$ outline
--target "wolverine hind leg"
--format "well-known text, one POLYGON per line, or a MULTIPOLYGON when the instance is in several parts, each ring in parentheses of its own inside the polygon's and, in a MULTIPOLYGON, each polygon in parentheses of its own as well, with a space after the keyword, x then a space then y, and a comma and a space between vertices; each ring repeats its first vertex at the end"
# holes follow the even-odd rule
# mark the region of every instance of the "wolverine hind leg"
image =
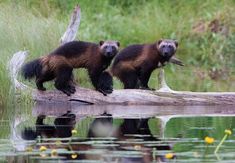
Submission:
POLYGON ((57 74, 55 82, 55 86, 56 88, 64 93, 69 96, 74 93, 76 92, 74 91, 76 91, 74 86, 70 84, 71 76, 72 76, 72 72, 73 68, 69 66, 65 65, 61 66, 60 66, 57 71, 57 74))
POLYGON ((122 73, 119 77, 119 79, 123 82, 124 86, 124 89, 135 89, 139 87, 138 81, 138 77, 135 71, 125 71, 127 72, 122 72, 122 73))
POLYGON ((44 72, 46 73, 42 74, 38 77, 36 77, 36 85, 38 89, 38 90, 45 91, 46 89, 43 85, 44 82, 49 81, 54 79, 55 77, 53 72, 44 72))

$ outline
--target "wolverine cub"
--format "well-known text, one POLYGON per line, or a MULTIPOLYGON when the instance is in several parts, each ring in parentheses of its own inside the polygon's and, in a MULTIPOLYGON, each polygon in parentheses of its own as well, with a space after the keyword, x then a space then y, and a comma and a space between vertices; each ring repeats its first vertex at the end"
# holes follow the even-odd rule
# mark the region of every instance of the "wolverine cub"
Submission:
POLYGON ((151 44, 141 44, 131 45, 123 49, 119 53, 115 58, 110 70, 103 73, 99 83, 100 87, 104 90, 108 90, 111 92, 112 88, 112 84, 113 84, 111 75, 113 75, 120 79, 123 84, 125 89, 136 89, 140 88, 145 89, 149 89, 148 82, 152 72, 157 68, 164 66, 167 62, 171 62, 183 66, 183 63, 174 57, 178 46, 178 42, 174 40, 162 39, 158 41, 151 44))
POLYGON ((69 96, 76 91, 74 84, 71 83, 72 78, 72 74, 73 68, 85 68, 87 69, 92 83, 96 90, 99 90, 105 93, 105 91, 98 87, 98 81, 102 72, 109 66, 113 58, 117 54, 120 44, 116 41, 100 41, 99 44, 89 42, 79 41, 73 41, 65 44, 59 47, 48 55, 44 56, 40 58, 27 63, 23 66, 22 71, 23 76, 27 79, 32 79, 30 78, 36 77, 36 85, 38 89, 43 91, 47 89, 43 85, 44 82, 49 81, 55 79, 55 85, 54 83, 55 88, 56 88, 69 96))

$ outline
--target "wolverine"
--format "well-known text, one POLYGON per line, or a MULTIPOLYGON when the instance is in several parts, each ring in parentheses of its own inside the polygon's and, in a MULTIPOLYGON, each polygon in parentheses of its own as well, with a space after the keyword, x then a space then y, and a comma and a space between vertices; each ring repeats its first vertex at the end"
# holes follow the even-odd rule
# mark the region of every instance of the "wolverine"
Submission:
POLYGON ((89 42, 79 41, 73 41, 62 45, 49 54, 41 57, 25 64, 22 68, 22 73, 26 80, 35 77, 36 87, 40 90, 45 91, 46 89, 43 85, 43 83, 51 80, 56 79, 54 84, 55 88, 61 91, 69 96, 77 91, 72 81, 72 72, 74 68, 83 68, 87 69, 91 81, 96 90, 98 90, 105 94, 105 91, 98 87, 98 82, 101 74, 110 64, 115 55, 117 54, 120 44, 118 41, 100 41, 99 44, 89 42))
POLYGON ((181 61, 174 57, 178 46, 178 42, 174 40, 165 39, 161 39, 151 44, 139 44, 131 45, 127 47, 120 51, 114 59, 113 63, 110 70, 103 72, 99 81, 99 87, 103 90, 107 90, 112 91, 112 75, 117 77, 123 84, 125 89, 139 89, 137 88, 145 89, 149 89, 148 82, 152 72, 157 68, 164 66, 167 62, 171 62, 183 66, 183 64, 181 61))

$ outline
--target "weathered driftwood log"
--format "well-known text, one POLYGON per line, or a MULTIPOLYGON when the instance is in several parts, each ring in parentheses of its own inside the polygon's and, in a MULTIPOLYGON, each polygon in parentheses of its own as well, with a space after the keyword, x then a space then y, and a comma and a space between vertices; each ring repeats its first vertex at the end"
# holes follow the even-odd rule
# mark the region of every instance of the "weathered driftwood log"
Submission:
MULTIPOLYGON (((48 91, 42 92, 32 89, 33 99, 37 101, 49 102, 65 102, 67 103, 76 102, 88 104, 108 104, 131 105, 218 105, 216 104, 225 105, 235 105, 235 92, 206 92, 208 93, 200 92, 179 92, 171 90, 167 85, 165 81, 163 68, 160 71, 159 78, 161 86, 158 91, 136 90, 116 90, 111 94, 107 96, 103 96, 103 94, 91 89, 76 87, 76 93, 71 96, 67 96, 59 91, 48 91)), ((9 63, 9 67, 12 81, 14 88, 21 89, 31 89, 31 88, 23 84, 17 80, 18 71, 19 71, 26 57, 27 53, 26 51, 22 51, 13 55, 12 59, 9 63)), ((79 6, 76 6, 71 18, 70 23, 66 31, 62 37, 60 43, 63 44, 70 41, 74 40, 80 23, 80 16, 81 14, 79 6)))
POLYGON ((163 92, 143 90, 134 90, 136 89, 128 90, 114 90, 113 93, 106 96, 94 90, 85 88, 77 87, 76 89, 76 93, 71 96, 67 96, 59 91, 56 90, 43 92, 39 91, 33 91, 33 98, 38 101, 51 102, 76 102, 88 104, 107 105, 113 104, 124 105, 235 105, 235 92, 188 92, 163 92))

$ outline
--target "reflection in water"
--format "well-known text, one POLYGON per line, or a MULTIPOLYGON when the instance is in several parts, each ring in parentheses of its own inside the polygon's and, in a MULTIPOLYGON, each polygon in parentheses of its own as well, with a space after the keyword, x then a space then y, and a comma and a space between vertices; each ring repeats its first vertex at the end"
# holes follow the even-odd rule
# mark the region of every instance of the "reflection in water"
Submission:
MULTIPOLYGON (((13 136, 21 134, 22 138, 29 141, 17 141, 13 138, 10 144, 3 142, 0 144, 4 152, 0 153, 4 157, 10 162, 37 162, 46 161, 44 162, 63 160, 62 162, 74 160, 82 162, 86 160, 90 162, 142 162, 167 161, 163 156, 167 153, 174 151, 175 159, 178 162, 187 162, 191 161, 198 162, 214 162, 221 159, 231 162, 235 159, 234 150, 235 138, 232 134, 224 144, 216 157, 213 153, 214 149, 223 136, 226 128, 234 129, 235 123, 235 119, 233 116, 235 112, 233 106, 136 106, 96 106, 92 105, 78 106, 77 103, 58 103, 60 104, 52 103, 42 104, 38 103, 33 109, 33 113, 34 119, 29 113, 27 118, 19 119, 19 121, 13 121, 14 127, 11 132, 13 136), (215 138, 214 144, 207 146, 204 141, 205 136, 209 136, 215 138), (21 145, 27 146, 27 151, 16 148, 21 145), (73 129, 77 130, 77 134, 70 134, 73 129), (42 146, 46 147, 46 151, 39 151, 42 146), (10 149, 8 145, 13 144, 10 149)), ((17 115, 17 117, 22 117, 22 115, 17 115)))
POLYGON ((56 118, 55 117, 54 124, 55 125, 52 125, 44 124, 44 119, 47 117, 44 115, 39 115, 37 118, 35 126, 36 130, 34 130, 31 128, 25 128, 22 132, 22 138, 26 140, 34 140, 39 136, 43 138, 60 138, 71 137, 72 135, 71 131, 74 127, 76 123, 75 118, 76 117, 75 115, 70 113, 71 112, 67 112, 67 113, 63 115, 56 118))
MULTIPOLYGON (((66 138, 72 136, 71 130, 73 130, 75 125, 75 115, 70 112, 58 117, 54 119, 54 125, 49 125, 42 122, 47 118, 43 115, 38 115, 35 126, 36 129, 34 130, 28 127, 24 128, 22 132, 22 138, 28 140, 34 140, 40 136, 40 143, 48 148, 57 149, 65 148, 68 152, 62 153, 64 152, 58 153, 57 159, 68 160, 98 160, 108 162, 146 162, 150 162, 154 159, 161 161, 165 161, 164 156, 160 154, 156 155, 153 151, 166 150, 170 150, 171 148, 169 144, 156 143, 160 140, 152 135, 149 126, 148 122, 150 118, 134 119, 122 119, 122 123, 118 126, 113 123, 114 119, 113 119, 112 115, 105 113, 98 117, 93 120, 89 127, 87 134, 87 138, 84 139, 73 137, 73 139, 61 139, 62 143, 55 145, 56 140, 44 139, 47 138, 66 138)), ((40 145, 38 145, 33 148, 39 148, 40 145)), ((31 159, 35 159, 35 157, 31 157, 31 159)))
MULTIPOLYGON (((118 127, 114 127, 112 121, 112 116, 105 113, 105 114, 102 115, 105 117, 96 118, 92 123, 89 129, 88 136, 89 137, 116 137, 118 141, 122 141, 127 143, 121 144, 114 149, 117 150, 122 150, 127 151, 131 149, 141 151, 142 155, 141 157, 134 158, 128 157, 130 158, 126 157, 119 158, 119 160, 117 161, 124 162, 149 162, 153 160, 153 148, 157 150, 170 150, 170 146, 168 145, 154 144, 156 145, 151 146, 151 148, 144 146, 144 143, 159 141, 159 139, 158 139, 152 135, 149 127, 148 122, 150 118, 140 119, 123 119, 123 123, 118 127)), ((156 158, 160 161, 165 160, 163 156, 161 155, 156 158)))

